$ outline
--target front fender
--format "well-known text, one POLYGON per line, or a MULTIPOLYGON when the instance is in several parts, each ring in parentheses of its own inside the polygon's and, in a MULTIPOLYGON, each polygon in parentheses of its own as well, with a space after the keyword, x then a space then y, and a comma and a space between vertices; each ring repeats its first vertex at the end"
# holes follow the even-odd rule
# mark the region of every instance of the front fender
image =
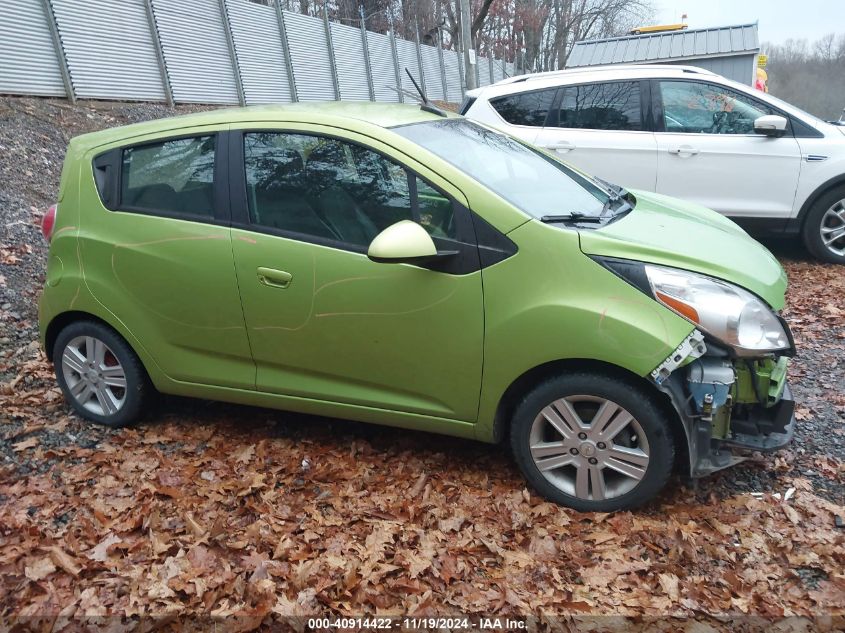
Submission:
POLYGON ((484 375, 476 435, 482 441, 493 441, 495 416, 501 399, 510 385, 529 370, 551 362, 572 359, 587 359, 614 365, 639 376, 646 376, 670 355, 693 330, 693 325, 628 284, 580 251, 577 231, 529 222, 508 234, 520 247, 516 256, 483 270, 485 313, 484 375))

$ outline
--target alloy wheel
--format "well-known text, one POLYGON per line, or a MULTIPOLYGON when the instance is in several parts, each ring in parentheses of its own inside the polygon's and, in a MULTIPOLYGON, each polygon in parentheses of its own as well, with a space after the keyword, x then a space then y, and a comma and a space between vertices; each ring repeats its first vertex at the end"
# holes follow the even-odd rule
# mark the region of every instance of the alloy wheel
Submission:
POLYGON ((839 257, 845 256, 845 198, 834 203, 825 213, 822 218, 820 225, 820 231, 823 244, 830 252, 839 257))
POLYGON ((645 476, 649 463, 649 447, 643 427, 626 409, 611 401, 600 397, 587 395, 574 395, 558 399, 541 410, 533 422, 529 438, 530 452, 535 465, 545 478, 564 493, 579 499, 596 501, 610 499, 626 494, 635 488, 645 476))
POLYGON ((103 341, 91 336, 79 336, 71 340, 64 349, 61 361, 63 375, 71 395, 83 408, 97 415, 110 416, 120 411, 126 400, 127 379, 124 369, 114 353, 103 341))

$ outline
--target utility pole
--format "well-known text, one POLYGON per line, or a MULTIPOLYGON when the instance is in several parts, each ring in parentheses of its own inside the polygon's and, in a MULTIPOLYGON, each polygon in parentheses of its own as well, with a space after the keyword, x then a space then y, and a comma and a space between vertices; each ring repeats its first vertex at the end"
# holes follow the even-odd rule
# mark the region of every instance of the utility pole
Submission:
POLYGON ((472 17, 469 0, 460 0, 459 4, 460 10, 460 19, 461 39, 464 58, 464 62, 465 84, 468 91, 477 88, 476 71, 476 54, 472 44, 471 29, 472 17))

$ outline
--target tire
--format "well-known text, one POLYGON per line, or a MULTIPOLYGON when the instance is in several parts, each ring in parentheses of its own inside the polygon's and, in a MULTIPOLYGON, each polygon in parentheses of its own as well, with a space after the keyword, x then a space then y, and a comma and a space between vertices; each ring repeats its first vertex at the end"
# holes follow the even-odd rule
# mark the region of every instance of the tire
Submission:
POLYGON ((130 424, 140 419, 152 395, 153 388, 140 360, 131 348, 119 334, 109 327, 95 321, 78 321, 67 326, 58 334, 53 350, 53 362, 57 380, 66 400, 79 415, 98 424, 114 428, 130 424))
POLYGON ((803 229, 803 240, 806 247, 814 257, 822 261, 839 264, 845 264, 845 186, 839 186, 825 193, 813 204, 807 216, 803 229), (828 239, 833 238, 831 242, 826 244, 822 233, 825 232, 828 239))
POLYGON ((605 512, 636 508, 653 499, 666 484, 674 464, 675 450, 670 424, 655 398, 640 387, 599 373, 578 373, 556 376, 540 384, 524 397, 516 409, 511 424, 511 445, 516 462, 530 485, 548 500, 581 511, 605 512), (560 433, 556 428, 563 428, 569 438, 560 433))

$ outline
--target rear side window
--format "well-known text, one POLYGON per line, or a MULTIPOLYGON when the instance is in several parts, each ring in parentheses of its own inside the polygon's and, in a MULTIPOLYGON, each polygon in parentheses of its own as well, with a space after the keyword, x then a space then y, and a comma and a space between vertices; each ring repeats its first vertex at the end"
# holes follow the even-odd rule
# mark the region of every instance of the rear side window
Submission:
POLYGON ((555 89, 522 93, 511 95, 492 100, 491 104, 506 122, 516 125, 539 127, 544 126, 555 95, 555 89))
POLYGON ((210 217, 214 216, 213 187, 215 149, 215 135, 170 140, 123 149, 122 161, 120 207, 129 210, 147 211, 156 214, 210 217))
POLYGON ((642 130, 642 119, 640 89, 639 82, 612 82, 604 83, 570 86, 561 89, 561 98, 558 115, 558 127, 580 129, 636 131, 642 130))

